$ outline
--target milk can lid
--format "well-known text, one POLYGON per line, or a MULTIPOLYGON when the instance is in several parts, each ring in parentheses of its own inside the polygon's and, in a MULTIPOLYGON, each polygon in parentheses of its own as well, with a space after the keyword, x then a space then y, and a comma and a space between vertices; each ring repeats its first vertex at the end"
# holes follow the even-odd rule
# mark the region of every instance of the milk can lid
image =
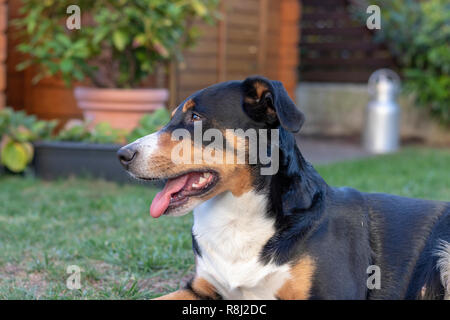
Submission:
POLYGON ((389 69, 379 69, 372 73, 368 81, 368 90, 369 94, 374 95, 382 93, 389 93, 393 94, 397 93, 400 88, 400 82, 401 84, 400 77, 393 70, 389 69))

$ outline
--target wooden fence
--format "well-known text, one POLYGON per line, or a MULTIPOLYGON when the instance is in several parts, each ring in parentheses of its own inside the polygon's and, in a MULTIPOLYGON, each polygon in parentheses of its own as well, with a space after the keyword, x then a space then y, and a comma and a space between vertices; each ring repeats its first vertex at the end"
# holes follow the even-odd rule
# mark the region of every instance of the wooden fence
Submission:
POLYGON ((177 75, 177 101, 199 89, 216 82, 237 79, 241 79, 254 74, 261 74, 270 78, 282 80, 292 96, 297 81, 295 71, 298 64, 297 53, 297 45, 299 40, 298 29, 300 11, 298 0, 279 1, 271 0, 228 0, 222 2, 221 11, 223 18, 215 27, 201 25, 204 35, 196 47, 186 53, 184 62, 180 64, 177 75))
POLYGON ((301 0, 302 4, 301 31, 300 53, 301 57, 301 62, 299 66, 299 75, 300 81, 334 82, 366 82, 373 71, 380 68, 395 68, 395 63, 385 45, 373 41, 373 32, 367 28, 365 24, 354 20, 348 12, 349 0, 301 0))

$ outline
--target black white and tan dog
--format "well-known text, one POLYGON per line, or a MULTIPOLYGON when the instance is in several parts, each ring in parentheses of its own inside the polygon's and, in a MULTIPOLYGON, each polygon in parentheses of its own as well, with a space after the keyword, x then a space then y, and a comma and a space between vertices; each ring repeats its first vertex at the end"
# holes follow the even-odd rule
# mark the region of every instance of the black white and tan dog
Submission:
MULTIPOLYGON (((185 215, 193 209, 192 241, 196 264, 196 275, 185 288, 161 297, 163 299, 450 299, 450 203, 415 199, 385 194, 363 193, 351 188, 336 188, 329 186, 303 157, 297 146, 293 133, 299 132, 305 118, 295 105, 280 82, 256 76, 242 81, 231 81, 217 84, 192 94, 176 108, 169 123, 159 131, 144 137, 120 149, 118 153, 119 159, 133 177, 147 180, 158 179, 167 180, 165 187, 154 199, 150 209, 152 217, 185 215), (260 163, 190 164, 174 164, 171 160, 171 151, 178 142, 170 137, 174 130, 181 128, 193 132, 195 123, 201 121, 203 131, 213 127, 222 131, 229 129, 279 129, 279 169, 274 175, 261 175, 260 163), (379 288, 369 289, 367 283, 369 266, 377 266, 381 275, 379 288)), ((207 147, 207 142, 199 145, 191 141, 192 149, 207 147)), ((228 136, 226 143, 239 138, 228 136)))

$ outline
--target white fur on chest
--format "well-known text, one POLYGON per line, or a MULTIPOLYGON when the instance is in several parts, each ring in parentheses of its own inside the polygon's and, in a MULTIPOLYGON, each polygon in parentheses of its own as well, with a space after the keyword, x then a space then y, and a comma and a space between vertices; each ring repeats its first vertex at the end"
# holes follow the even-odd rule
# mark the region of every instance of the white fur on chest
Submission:
POLYGON ((194 210, 194 221, 193 232, 199 245, 202 257, 197 257, 197 275, 204 278, 213 284, 222 296, 227 299, 274 299, 277 291, 289 276, 289 266, 277 266, 271 263, 264 265, 259 260, 259 255, 264 245, 274 235, 275 230, 273 225, 274 221, 265 217, 267 202, 266 197, 251 191, 237 198, 228 191, 203 203, 194 210))

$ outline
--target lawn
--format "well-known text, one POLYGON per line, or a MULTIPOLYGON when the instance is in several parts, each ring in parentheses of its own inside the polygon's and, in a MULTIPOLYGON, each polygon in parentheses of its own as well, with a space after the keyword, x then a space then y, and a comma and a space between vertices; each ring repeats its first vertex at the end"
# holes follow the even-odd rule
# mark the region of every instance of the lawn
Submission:
MULTIPOLYGON (((189 215, 179 218, 169 218, 151 219, 148 212, 151 200, 157 190, 142 186, 121 185, 100 181, 70 179, 52 182, 45 182, 38 179, 7 176, 0 179, 0 299, 134 299, 151 298, 178 288, 193 272, 193 256, 191 252, 190 231, 193 216, 189 215), (66 288, 66 268, 70 265, 78 265, 81 270, 81 290, 70 290, 66 288)), ((330 185, 354 187, 363 191, 393 193, 406 196, 450 201, 450 150, 407 149, 397 154, 317 167, 320 173, 330 185)))

